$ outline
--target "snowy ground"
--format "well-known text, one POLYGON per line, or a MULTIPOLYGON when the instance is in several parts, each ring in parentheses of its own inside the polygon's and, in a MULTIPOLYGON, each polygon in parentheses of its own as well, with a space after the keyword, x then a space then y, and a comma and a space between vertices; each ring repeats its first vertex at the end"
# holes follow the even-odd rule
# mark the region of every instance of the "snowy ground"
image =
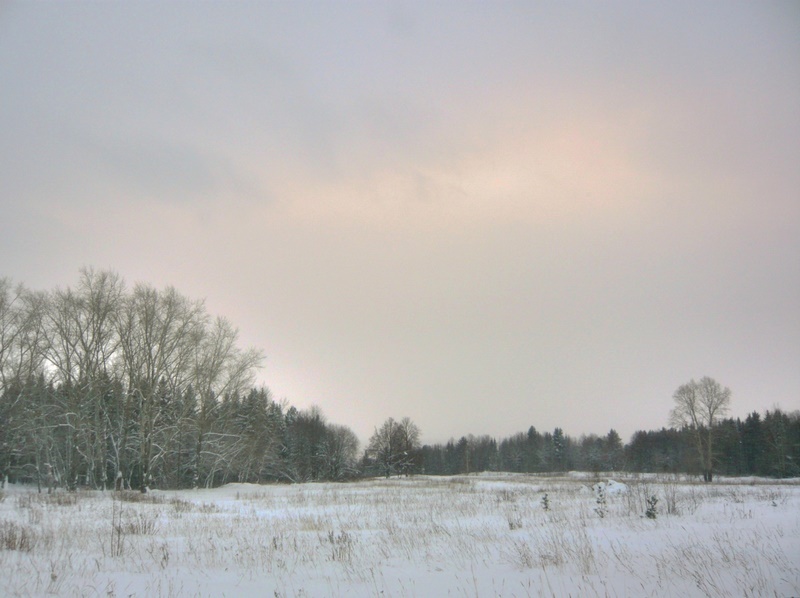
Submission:
POLYGON ((0 507, 0 596, 419 596, 800 596, 800 479, 782 483, 757 479, 721 480, 708 486, 694 481, 647 477, 615 477, 599 495, 594 477, 580 474, 558 477, 490 474, 441 478, 422 477, 337 484, 255 486, 236 484, 213 490, 114 494, 95 492, 37 494, 33 488, 6 487, 0 507), (648 497, 658 498, 656 519, 645 518, 648 497))

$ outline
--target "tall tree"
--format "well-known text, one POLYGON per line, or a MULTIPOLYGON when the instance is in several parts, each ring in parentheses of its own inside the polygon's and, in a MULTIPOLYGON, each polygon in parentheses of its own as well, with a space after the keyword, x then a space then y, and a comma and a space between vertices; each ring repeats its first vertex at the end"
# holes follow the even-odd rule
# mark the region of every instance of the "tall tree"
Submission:
MULTIPOLYGON (((139 284, 127 299, 123 315, 119 322, 119 332, 122 362, 127 376, 128 413, 134 412, 138 415, 139 485, 142 491, 146 491, 152 465, 154 433, 163 415, 159 409, 158 394, 170 393, 174 396, 176 390, 191 383, 194 352, 198 341, 202 336, 206 316, 202 303, 188 300, 172 288, 160 292, 150 286, 139 284)), ((128 438, 122 441, 124 450, 128 438)))
POLYGON ((568 469, 567 464, 567 441, 564 432, 560 427, 555 427, 552 437, 552 467, 553 471, 565 471, 568 469))
POLYGON ((704 377, 698 383, 693 380, 679 387, 673 395, 675 405, 670 414, 670 423, 677 427, 685 427, 691 432, 694 438, 704 480, 710 483, 713 479, 715 423, 728 412, 731 396, 730 388, 723 387, 715 380, 709 377, 704 377))
POLYGON ((763 450, 768 466, 768 470, 771 475, 782 478, 791 475, 796 475, 798 465, 794 463, 790 438, 791 420, 788 414, 784 413, 781 409, 776 407, 766 412, 763 423, 765 441, 763 450))
POLYGON ((765 444, 764 432, 761 417, 759 413, 754 411, 747 416, 742 426, 741 437, 741 441, 745 472, 751 475, 764 475, 767 471, 763 448, 765 444))
POLYGON ((606 470, 615 471, 621 468, 624 453, 622 440, 616 430, 612 428, 609 432, 604 440, 604 458, 606 470))
POLYGON ((83 268, 76 288, 56 291, 49 296, 45 330, 47 341, 44 354, 54 371, 55 381, 61 385, 60 397, 64 402, 63 430, 77 455, 67 455, 69 468, 65 480, 70 488, 77 484, 79 475, 88 486, 107 487, 106 449, 107 441, 106 435, 107 422, 103 398, 109 383, 108 376, 119 341, 115 324, 124 290, 122 281, 116 273, 83 268))
POLYGON ((21 308, 21 297, 25 290, 21 285, 13 289, 11 280, 7 278, 0 278, 0 393, 2 393, 13 378, 13 373, 15 369, 16 355, 19 343, 19 339, 23 331, 22 323, 23 315, 21 308))
POLYGON ((334 480, 340 480, 353 476, 357 473, 356 464, 359 442, 357 436, 349 427, 342 425, 328 424, 320 448, 320 458, 322 462, 322 471, 325 479, 334 480))
POLYGON ((252 384, 255 371, 260 365, 264 355, 256 349, 241 350, 237 344, 239 331, 224 318, 218 317, 209 328, 205 324, 194 331, 191 345, 190 372, 190 380, 199 400, 195 415, 196 429, 196 439, 193 468, 195 486, 199 483, 201 464, 206 442, 215 417, 217 397, 231 397, 244 394, 248 386, 252 384))
POLYGON ((394 474, 399 473, 408 475, 413 471, 419 447, 420 430, 407 416, 399 422, 390 417, 384 423, 380 429, 376 429, 369 442, 367 454, 376 464, 380 472, 388 478, 394 474))

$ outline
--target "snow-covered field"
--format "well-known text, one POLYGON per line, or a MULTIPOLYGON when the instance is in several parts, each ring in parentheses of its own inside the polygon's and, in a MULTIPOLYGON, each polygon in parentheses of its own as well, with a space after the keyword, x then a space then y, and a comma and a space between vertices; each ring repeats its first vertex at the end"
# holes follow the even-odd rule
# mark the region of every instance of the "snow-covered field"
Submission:
POLYGON ((472 476, 375 480, 354 483, 260 486, 236 484, 213 490, 114 494, 97 492, 37 494, 34 489, 15 486, 5 488, 0 505, 0 595, 22 596, 559 596, 800 596, 800 479, 782 483, 751 479, 721 480, 710 485, 670 478, 616 476, 599 494, 593 477, 583 474, 554 477, 489 474, 472 476), (651 496, 658 498, 655 520, 645 516, 651 496))

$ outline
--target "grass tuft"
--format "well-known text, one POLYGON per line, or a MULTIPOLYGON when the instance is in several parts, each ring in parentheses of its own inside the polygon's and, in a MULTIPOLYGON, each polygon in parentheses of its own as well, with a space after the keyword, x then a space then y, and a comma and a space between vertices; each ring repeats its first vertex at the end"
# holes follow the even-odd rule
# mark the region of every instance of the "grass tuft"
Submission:
POLYGON ((38 541, 37 535, 34 529, 28 525, 21 525, 12 521, 2 521, 0 524, 0 548, 7 550, 25 552, 30 552, 34 550, 38 541))

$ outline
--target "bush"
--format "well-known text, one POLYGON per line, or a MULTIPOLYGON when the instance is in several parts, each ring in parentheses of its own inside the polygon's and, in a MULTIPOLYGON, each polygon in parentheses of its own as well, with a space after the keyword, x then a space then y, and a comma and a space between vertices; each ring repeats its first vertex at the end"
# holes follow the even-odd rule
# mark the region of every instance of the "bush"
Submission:
POLYGON ((595 509, 595 511, 600 518, 604 518, 607 512, 607 504, 605 490, 604 486, 598 486, 597 491, 596 500, 597 506, 595 509))
POLYGON ((541 504, 544 511, 549 511, 550 509, 550 503, 549 498, 547 493, 544 493, 541 500, 541 504))
POLYGON ((657 519, 657 506, 658 500, 655 495, 652 495, 646 499, 647 507, 645 514, 647 518, 652 519, 657 519))
POLYGON ((118 533, 123 536, 128 535, 155 535, 158 530, 158 518, 155 514, 151 516, 144 513, 134 513, 123 522, 119 522, 118 533))

